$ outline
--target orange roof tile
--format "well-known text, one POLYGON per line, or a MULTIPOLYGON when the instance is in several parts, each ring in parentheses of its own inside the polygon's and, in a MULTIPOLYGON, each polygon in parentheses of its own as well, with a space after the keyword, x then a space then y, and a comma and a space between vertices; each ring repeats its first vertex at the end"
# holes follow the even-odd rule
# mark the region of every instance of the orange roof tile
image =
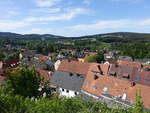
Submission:
POLYGON ((46 56, 43 56, 39 58, 39 60, 44 61, 46 61, 50 59, 46 56))
POLYGON ((6 77, 5 76, 1 76, 0 74, 0 83, 4 82, 4 81, 6 77))
POLYGON ((118 63, 118 65, 125 65, 133 67, 141 67, 141 63, 137 62, 131 62, 119 60, 118 63))
POLYGON ((115 77, 100 75, 102 74, 96 74, 98 77, 98 79, 94 80, 95 73, 94 75, 94 73, 89 71, 87 75, 85 80, 84 81, 82 88, 82 90, 87 92, 96 96, 100 96, 104 93, 103 89, 105 88, 109 88, 108 89, 107 93, 113 96, 117 96, 125 94, 123 93, 127 94, 127 100, 131 101, 129 102, 134 102, 135 100, 135 96, 137 89, 140 89, 141 91, 142 100, 144 104, 145 107, 150 108, 150 100, 148 99, 150 94, 150 87, 138 84, 134 85, 136 86, 131 86, 131 82, 115 78, 115 77), (96 88, 94 88, 95 86, 96 84, 96 88))
POLYGON ((42 70, 36 70, 39 72, 40 76, 44 78, 46 80, 50 80, 52 76, 53 75, 48 72, 50 71, 42 70))
POLYGON ((74 73, 86 75, 91 64, 92 63, 85 63, 74 61, 63 60, 60 65, 58 69, 58 71, 60 71, 74 73))

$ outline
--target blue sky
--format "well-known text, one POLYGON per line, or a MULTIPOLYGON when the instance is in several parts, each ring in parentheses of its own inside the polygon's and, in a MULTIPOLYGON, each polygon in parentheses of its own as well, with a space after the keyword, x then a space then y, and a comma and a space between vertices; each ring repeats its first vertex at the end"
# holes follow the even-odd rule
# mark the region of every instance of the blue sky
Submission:
POLYGON ((150 0, 0 0, 0 31, 5 32, 12 32, 26 34, 32 33, 45 34, 47 33, 65 36, 77 36, 97 34, 101 33, 126 31, 127 32, 141 32, 150 33, 150 0))

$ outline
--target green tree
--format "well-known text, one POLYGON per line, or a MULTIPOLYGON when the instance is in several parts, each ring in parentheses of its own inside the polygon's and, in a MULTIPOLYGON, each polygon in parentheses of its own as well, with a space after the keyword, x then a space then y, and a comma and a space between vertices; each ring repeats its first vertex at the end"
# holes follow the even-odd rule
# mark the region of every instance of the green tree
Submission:
POLYGON ((11 70, 8 74, 8 77, 6 78, 7 90, 12 89, 13 89, 14 94, 18 94, 25 97, 37 97, 39 92, 38 89, 40 85, 41 81, 41 79, 39 75, 35 70, 36 69, 31 68, 33 69, 29 69, 25 67, 22 67, 16 70, 12 71, 11 70))
POLYGON ((132 109, 132 113, 144 113, 144 106, 142 101, 141 98, 140 90, 139 89, 136 93, 136 100, 135 104, 134 104, 132 109))
POLYGON ((93 56, 90 56, 84 61, 89 62, 94 62, 101 63, 104 59, 103 53, 101 52, 99 52, 99 53, 93 56))

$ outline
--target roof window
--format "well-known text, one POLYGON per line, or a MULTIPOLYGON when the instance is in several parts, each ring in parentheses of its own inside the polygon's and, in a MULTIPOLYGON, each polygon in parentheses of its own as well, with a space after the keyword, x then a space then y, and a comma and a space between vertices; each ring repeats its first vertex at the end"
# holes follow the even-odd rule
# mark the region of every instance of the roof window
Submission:
POLYGON ((135 78, 135 80, 140 81, 141 80, 141 76, 140 78, 139 76, 135 78))
POLYGON ((94 75, 94 80, 97 80, 99 77, 96 75, 94 75))
POLYGON ((87 86, 91 85, 90 84, 90 81, 88 81, 84 84, 87 86))
POLYGON ((95 85, 94 84, 93 89, 97 89, 97 86, 95 85))
POLYGON ((71 76, 73 76, 73 73, 68 74, 71 76))

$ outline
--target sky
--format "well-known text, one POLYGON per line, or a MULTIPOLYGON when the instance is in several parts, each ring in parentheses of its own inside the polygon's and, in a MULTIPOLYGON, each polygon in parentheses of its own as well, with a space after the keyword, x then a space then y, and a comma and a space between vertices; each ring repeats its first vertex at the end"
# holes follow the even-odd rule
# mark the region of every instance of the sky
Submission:
POLYGON ((117 32, 131 32, 150 33, 150 0, 0 0, 0 32, 11 32, 25 34, 31 34, 35 33, 42 34, 51 34, 65 36, 78 36, 98 34, 102 33, 117 32))

